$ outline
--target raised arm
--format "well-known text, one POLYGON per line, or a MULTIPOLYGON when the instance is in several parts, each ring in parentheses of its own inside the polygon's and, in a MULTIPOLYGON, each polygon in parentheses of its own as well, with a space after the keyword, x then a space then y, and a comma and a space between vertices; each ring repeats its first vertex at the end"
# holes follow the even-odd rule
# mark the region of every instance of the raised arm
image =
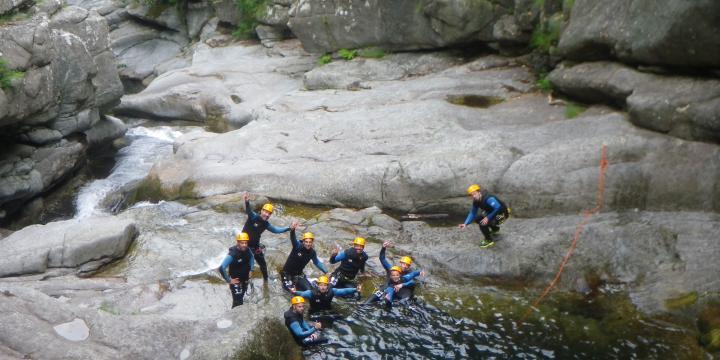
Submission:
POLYGON ((327 269, 322 262, 317 256, 317 254, 315 254, 312 260, 315 266, 324 273, 328 273, 328 271, 327 269))
POLYGON ((301 245, 296 236, 296 232, 295 229, 291 229, 290 232, 290 236, 289 236, 292 249, 298 249, 301 245))
POLYGON ((386 255, 385 257, 386 251, 386 247, 383 247, 380 251, 379 255, 379 259, 383 267, 386 271, 391 269, 391 265, 386 259, 386 255))
POLYGON ((342 251, 335 254, 330 257, 330 263, 333 264, 334 264, 341 261, 345 259, 345 251, 342 251))
POLYGON ((246 199, 245 202, 246 213, 249 218, 255 218, 257 215, 253 210, 251 206, 250 201, 246 199))

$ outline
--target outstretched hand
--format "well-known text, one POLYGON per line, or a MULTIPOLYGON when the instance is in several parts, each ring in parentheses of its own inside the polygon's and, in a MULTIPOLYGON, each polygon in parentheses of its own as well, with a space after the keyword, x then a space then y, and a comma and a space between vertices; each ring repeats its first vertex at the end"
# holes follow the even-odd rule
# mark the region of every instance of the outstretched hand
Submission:
POLYGON ((459 229, 464 230, 466 228, 466 224, 462 223, 464 224, 459 224, 458 227, 459 229))
POLYGON ((387 242, 384 242, 382 246, 383 248, 394 247, 393 243, 389 241, 385 241, 387 242))
POLYGON ((299 224, 299 222, 297 221, 293 221, 290 226, 291 231, 292 230, 296 230, 298 228, 299 224))
POLYGON ((248 192, 244 192, 243 196, 243 200, 245 201, 249 201, 250 200, 250 196, 248 192))
POLYGON ((426 273, 425 272, 424 270, 420 272, 420 276, 423 277, 424 277, 426 273))
POLYGON ((335 247, 332 252, 333 257, 334 256, 338 254, 340 249, 339 247, 335 247))

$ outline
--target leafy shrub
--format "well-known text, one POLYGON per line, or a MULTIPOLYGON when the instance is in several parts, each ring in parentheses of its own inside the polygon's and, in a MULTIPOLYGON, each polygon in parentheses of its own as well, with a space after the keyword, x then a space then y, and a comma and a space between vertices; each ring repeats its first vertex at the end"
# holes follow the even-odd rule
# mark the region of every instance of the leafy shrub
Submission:
POLYGON ((539 89, 544 93, 548 93, 552 91, 553 89, 552 83, 550 81, 547 77, 547 73, 542 73, 536 84, 539 89))
POLYGON ((264 15, 267 9, 266 2, 268 0, 235 0, 236 6, 240 14, 240 20, 235 31, 233 32, 233 36, 240 39, 247 39, 253 37, 255 28, 258 24, 258 18, 264 15))
POLYGON ((24 77, 24 73, 20 71, 16 71, 12 70, 7 67, 7 63, 5 59, 0 58, 0 87, 4 90, 8 89, 12 87, 12 80, 17 79, 24 77))
POLYGON ((342 58, 348 61, 353 59, 357 56, 358 50, 355 49, 351 50, 345 49, 341 49, 338 51, 338 55, 342 58))
POLYGON ((327 53, 323 55, 318 59, 318 64, 320 65, 324 65, 329 63, 332 61, 332 57, 330 53, 327 53))
POLYGON ((385 57, 385 53, 382 49, 378 48, 366 48, 359 50, 359 51, 357 55, 364 58, 375 58, 377 59, 385 57))

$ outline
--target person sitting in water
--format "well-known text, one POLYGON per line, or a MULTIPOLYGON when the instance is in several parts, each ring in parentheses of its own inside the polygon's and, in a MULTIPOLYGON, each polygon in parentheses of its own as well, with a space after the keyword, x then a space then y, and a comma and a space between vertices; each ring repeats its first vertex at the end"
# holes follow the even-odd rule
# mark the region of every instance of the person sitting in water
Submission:
POLYGON ((244 295, 247 291, 249 277, 254 268, 254 261, 252 252, 248 246, 249 237, 247 233, 243 232, 236 236, 236 245, 229 248, 228 253, 218 269, 225 280, 229 285, 233 300, 232 308, 243 304, 244 295))
MULTIPOLYGON (((410 275, 414 272, 411 270, 412 260, 409 256, 402 256, 399 262, 399 267, 401 270, 401 276, 410 275)), ((386 248, 395 246, 390 242, 384 242, 381 250, 379 255, 379 259, 384 269, 388 271, 392 268, 391 264, 386 260, 386 248)), ((414 294, 415 285, 414 283, 407 286, 403 286, 394 296, 400 299, 411 298, 414 294)), ((423 271, 419 271, 418 275, 423 276, 425 275, 423 271)))
POLYGON ((331 274, 331 284, 335 287, 341 288, 352 287, 356 287, 354 280, 359 271, 364 273, 366 263, 368 256, 364 251, 365 243, 365 239, 361 237, 356 237, 353 242, 353 247, 340 252, 338 247, 334 250, 330 259, 331 264, 341 262, 339 267, 331 274))
POLYGON ((359 290, 355 288, 345 288, 339 289, 330 287, 328 276, 321 276, 316 280, 317 287, 310 290, 300 291, 293 291, 294 295, 301 296, 310 302, 310 308, 309 313, 312 314, 323 311, 331 310, 332 299, 336 296, 346 296, 356 294, 359 290))
POLYGON ((312 326, 305 321, 303 317, 303 314, 305 306, 305 299, 300 296, 296 296, 291 299, 291 308, 284 313, 285 324, 288 329, 297 343, 302 346, 307 346, 319 344, 327 342, 327 339, 321 337, 318 331, 322 328, 321 324, 317 322, 312 326))
POLYGON ((486 248, 495 245, 490 233, 495 233, 499 231, 499 226, 510 216, 511 210, 506 204, 490 193, 482 192, 480 186, 476 184, 472 184, 467 190, 468 194, 472 197, 473 201, 471 209, 464 223, 457 226, 463 231, 467 225, 474 221, 478 224, 484 238, 480 245, 481 248, 486 248), (478 214, 480 209, 482 212, 478 214))
POLYGON ((270 224, 269 221, 274 209, 272 204, 268 203, 264 204, 259 215, 254 212, 249 201, 249 195, 245 192, 243 196, 245 203, 247 219, 243 227, 242 231, 248 234, 250 238, 249 245, 254 254, 255 261, 257 261, 262 273, 264 282, 268 280, 268 274, 267 265, 265 260, 263 247, 260 243, 261 234, 267 229, 273 233, 281 233, 289 231, 290 227, 276 227, 270 224))
POLYGON ((306 265, 312 260, 315 266, 324 273, 329 272, 324 265, 318 258, 316 252, 313 247, 314 239, 314 235, 310 232, 305 232, 302 236, 302 242, 298 241, 296 235, 297 221, 290 226, 290 240, 292 249, 286 261, 281 274, 283 288, 289 291, 294 288, 300 291, 311 289, 311 286, 303 272, 306 265))
POLYGON ((393 266, 387 270, 387 281, 384 289, 377 290, 366 302, 367 303, 383 300, 388 307, 392 306, 392 302, 397 297, 395 296, 402 288, 416 285, 414 279, 422 273, 419 271, 413 271, 405 275, 401 275, 402 269, 398 266, 393 266))

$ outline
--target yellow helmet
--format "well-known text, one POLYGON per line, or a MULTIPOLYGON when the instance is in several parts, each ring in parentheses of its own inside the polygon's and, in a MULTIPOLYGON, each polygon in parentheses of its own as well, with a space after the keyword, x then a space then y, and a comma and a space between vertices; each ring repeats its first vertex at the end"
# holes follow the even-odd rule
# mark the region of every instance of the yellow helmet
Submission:
POLYGON ((328 277, 323 275, 323 276, 318 277, 316 282, 319 284, 329 284, 329 280, 328 277))
POLYGON ((402 269, 398 266, 392 266, 390 270, 392 273, 392 271, 396 271, 402 273, 402 269))
POLYGON ((296 296, 291 299, 291 304, 294 305, 302 303, 305 303, 305 299, 303 297, 299 296, 296 296))
POLYGON ((244 232, 240 232, 242 233, 237 234, 236 239, 236 241, 249 241, 249 237, 248 233, 244 232))
POLYGON ((267 203, 262 206, 262 210, 264 210, 270 213, 272 213, 274 209, 273 205, 269 203, 267 203))
POLYGON ((353 245, 360 245, 364 247, 365 245, 365 239, 361 237, 356 237, 353 242, 353 245))
POLYGON ((467 191, 470 196, 473 192, 477 191, 480 191, 481 189, 479 185, 477 184, 473 184, 469 186, 467 190, 467 191))
POLYGON ((406 263, 404 264, 411 265, 412 263, 412 259, 408 256, 404 256, 400 259, 400 263, 406 263))
POLYGON ((313 233, 309 232, 304 232, 301 238, 301 240, 311 239, 309 240, 314 240, 314 236, 313 233))

